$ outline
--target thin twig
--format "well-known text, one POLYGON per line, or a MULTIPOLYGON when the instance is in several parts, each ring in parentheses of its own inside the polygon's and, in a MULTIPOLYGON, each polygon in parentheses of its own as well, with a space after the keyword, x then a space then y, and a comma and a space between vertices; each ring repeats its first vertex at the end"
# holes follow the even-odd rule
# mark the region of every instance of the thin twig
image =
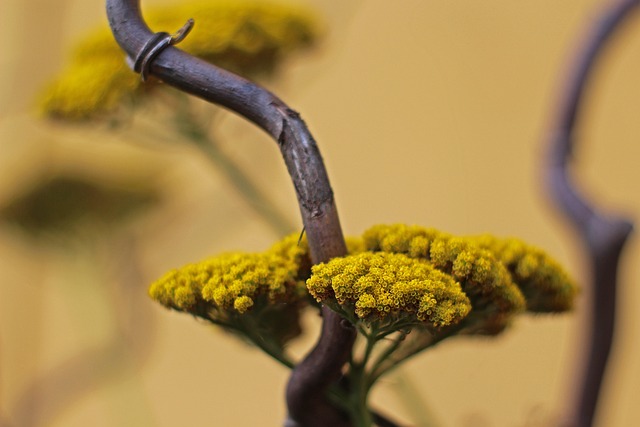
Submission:
POLYGON ((545 171, 548 188, 560 210, 566 215, 579 234, 587 251, 591 270, 591 285, 593 289, 588 328, 589 339, 588 348, 583 353, 587 358, 582 361, 580 376, 576 389, 575 401, 569 404, 566 426, 583 427, 592 425, 603 378, 614 336, 618 264, 622 250, 632 230, 632 222, 621 218, 605 214, 576 191, 569 179, 567 171, 575 141, 575 130, 587 84, 597 61, 606 44, 640 2, 636 0, 624 0, 615 2, 603 11, 602 16, 594 25, 571 73, 560 106, 552 134, 551 144, 545 171))
MULTIPOLYGON (((295 188, 308 241, 312 262, 317 263, 346 254, 346 248, 328 176, 315 141, 300 116, 272 93, 257 85, 190 55, 170 45, 160 53, 150 65, 150 74, 179 89, 230 109, 263 129, 277 141, 295 188)), ((324 426, 349 426, 342 412, 330 404, 325 396, 326 389, 339 378, 355 340, 355 329, 337 314, 323 306, 323 327, 318 343, 307 357, 294 369, 287 388, 288 425, 298 425, 307 427, 324 426)), ((141 18, 139 0, 107 0, 107 15, 116 40, 134 62, 145 50, 145 44, 155 36, 141 18)))

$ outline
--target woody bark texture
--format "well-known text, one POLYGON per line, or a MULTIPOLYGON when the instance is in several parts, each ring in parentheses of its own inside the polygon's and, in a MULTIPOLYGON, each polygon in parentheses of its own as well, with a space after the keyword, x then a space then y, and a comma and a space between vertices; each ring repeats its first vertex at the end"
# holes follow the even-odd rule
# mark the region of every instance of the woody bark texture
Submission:
POLYGON ((639 0, 614 1, 605 9, 590 30, 570 72, 552 132, 545 172, 548 187, 556 205, 566 216, 579 235, 586 252, 590 271, 591 300, 589 306, 586 348, 580 352, 581 356, 579 377, 574 385, 575 394, 568 403, 562 425, 569 427, 587 427, 593 425, 598 400, 615 333, 616 295, 620 257, 633 227, 631 222, 616 215, 607 214, 577 191, 570 179, 568 168, 576 142, 575 130, 586 90, 597 61, 612 37, 638 8, 639 0))
MULTIPOLYGON (((315 141, 300 116, 277 97, 262 87, 190 55, 172 46, 168 46, 150 63, 149 74, 181 90, 231 110, 265 130, 278 144, 295 188, 313 262, 318 263, 347 253, 331 188, 324 164, 315 141)), ((350 426, 343 413, 328 402, 325 396, 327 387, 339 379, 355 339, 355 329, 328 309, 323 308, 323 326, 321 335, 315 348, 294 370, 287 389, 287 403, 289 414, 287 425, 305 427, 327 426, 346 427, 350 426)), ((135 61, 144 49, 146 44, 154 35, 143 20, 138 0, 107 0, 107 15, 116 40, 129 57, 135 61)))

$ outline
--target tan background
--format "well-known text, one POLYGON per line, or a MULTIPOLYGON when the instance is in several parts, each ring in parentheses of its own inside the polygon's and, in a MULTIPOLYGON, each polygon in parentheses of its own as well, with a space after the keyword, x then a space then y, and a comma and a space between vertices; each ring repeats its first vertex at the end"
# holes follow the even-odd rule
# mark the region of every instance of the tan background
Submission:
MULTIPOLYGON (((123 299, 114 283, 120 273, 118 261, 91 272, 76 257, 50 250, 37 250, 0 227, 0 415, 32 426, 279 426, 284 414, 282 391, 288 374, 270 360, 185 315, 168 312, 145 298, 146 284, 170 268, 228 249, 261 250, 275 237, 193 150, 176 149, 153 153, 110 140, 96 131, 51 130, 30 116, 36 91, 62 66, 66 52, 81 32, 105 20, 101 1, 3 0, 0 13, 0 193, 5 200, 37 164, 82 159, 83 164, 114 159, 111 170, 135 171, 143 163, 159 164, 172 201, 120 239, 135 239, 140 279, 132 299, 123 299), (122 342, 122 330, 134 331, 139 342, 122 342), (127 307, 128 318, 109 310, 114 306, 127 307), (89 362, 72 359, 89 351, 89 362), (51 380, 52 372, 62 372, 60 382, 51 380), (45 385, 28 395, 34 384, 45 385), (69 395, 68 403, 56 398, 69 395)), ((295 60, 274 89, 307 119, 327 162, 345 231, 355 235, 374 223, 403 222, 430 225, 456 233, 490 232, 501 235, 517 235, 551 252, 579 279, 584 279, 582 254, 564 222, 550 208, 540 186, 539 168, 545 133, 568 54, 602 1, 498 0, 472 1, 388 0, 347 1, 309 0, 326 17, 329 33, 318 53, 295 60)), ((442 426, 541 426, 562 408, 580 338, 580 314, 551 317, 524 317, 499 340, 450 342, 413 360, 398 375, 389 377, 374 398, 375 405, 410 420, 409 398, 422 398, 442 426)), ((640 203, 637 192, 640 127, 640 21, 637 17, 612 49, 600 70, 584 117, 577 172, 581 186, 611 208, 636 218, 640 203)), ((640 426, 640 371, 638 242, 633 239, 623 259, 618 338, 597 424, 609 427, 640 426)), ((240 136, 224 146, 243 163, 293 220, 297 220, 295 200, 274 144, 240 120, 226 119, 229 132, 240 136)), ((305 342, 294 349, 304 352, 305 342)))

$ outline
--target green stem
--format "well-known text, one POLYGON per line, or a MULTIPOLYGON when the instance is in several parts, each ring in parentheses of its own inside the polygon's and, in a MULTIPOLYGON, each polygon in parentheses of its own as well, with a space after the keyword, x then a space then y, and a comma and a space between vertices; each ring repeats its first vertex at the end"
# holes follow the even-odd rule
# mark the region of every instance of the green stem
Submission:
MULTIPOLYGON (((145 138, 152 141, 175 142, 176 137, 185 139, 196 146, 222 173, 250 207, 264 220, 278 237, 291 233, 296 227, 267 197, 251 180, 248 176, 236 162, 219 148, 205 130, 207 127, 190 114, 186 113, 180 113, 172 120, 178 124, 169 130, 173 133, 177 134, 172 137, 158 129, 156 123, 150 124, 144 123, 142 118, 138 120, 137 130, 143 130, 136 133, 136 138, 145 138)), ((178 109, 184 108, 182 103, 178 109)), ((171 110, 174 115, 175 110, 171 110)))
POLYGON ((366 339, 367 341, 366 345, 365 352, 362 359, 361 364, 364 368, 366 366, 370 358, 377 340, 374 336, 370 335, 366 335, 366 339))
POLYGON ((187 108, 178 108, 175 119, 175 128, 178 133, 196 145, 219 170, 225 175, 236 190, 242 195, 244 199, 255 212, 268 223, 272 230, 280 236, 288 234, 295 229, 290 220, 281 212, 272 206, 275 206, 268 198, 251 180, 248 176, 234 160, 222 151, 208 133, 205 126, 200 123, 195 114, 191 114, 187 108))
POLYGON ((373 425, 373 417, 368 405, 368 396, 371 388, 371 384, 368 380, 367 366, 374 352, 375 347, 380 339, 379 336, 384 335, 377 326, 376 324, 372 324, 370 330, 361 335, 367 340, 364 352, 360 361, 355 361, 352 356, 350 364, 348 387, 348 396, 346 400, 349 404, 348 410, 351 414, 351 418, 354 427, 369 427, 373 425))
POLYGON ((383 373, 377 374, 377 372, 381 367, 391 356, 399 347, 404 340, 408 332, 401 331, 398 336, 394 338, 393 342, 387 347, 383 353, 378 356, 371 369, 370 374, 368 378, 370 388, 375 382, 383 373))
MULTIPOLYGON (((390 371, 406 360, 428 348, 432 347, 449 337, 456 335, 468 325, 464 320, 463 321, 447 330, 447 331, 433 337, 433 339, 426 345, 418 346, 405 353, 400 357, 394 360, 380 358, 377 366, 370 372, 370 383, 372 384, 376 382, 381 376, 390 371), (388 360, 389 363, 385 365, 388 360)), ((398 346, 396 346, 395 351, 398 346)))
POLYGON ((284 355, 281 350, 281 347, 270 341, 267 341, 253 331, 256 330, 250 325, 243 325, 244 327, 239 326, 240 322, 236 322, 233 324, 219 321, 214 319, 206 313, 195 312, 194 315, 223 328, 237 333, 247 338, 255 345, 264 352, 278 362, 291 370, 296 365, 284 355))
POLYGON ((368 407, 368 394, 370 390, 364 364, 356 364, 351 366, 351 369, 349 374, 350 384, 349 383, 350 391, 351 413, 352 417, 353 427, 371 427, 373 424, 373 420, 372 415, 368 407))
POLYGON ((409 330, 416 325, 415 321, 405 320, 399 320, 392 323, 386 325, 380 328, 375 322, 370 325, 371 333, 365 333, 365 336, 370 335, 374 336, 376 341, 381 340, 385 338, 389 335, 394 333, 398 331, 409 330))
POLYGON ((267 342, 259 338, 248 332, 244 331, 246 336, 257 346, 268 355, 281 364, 285 367, 291 369, 295 368, 295 364, 284 355, 277 346, 273 345, 273 343, 267 342))
POLYGON ((283 352, 283 348, 272 340, 267 340, 257 332, 259 325, 256 325, 250 320, 242 330, 242 333, 246 336, 262 350, 284 366, 290 369, 293 369, 295 365, 292 361, 287 358, 283 352))

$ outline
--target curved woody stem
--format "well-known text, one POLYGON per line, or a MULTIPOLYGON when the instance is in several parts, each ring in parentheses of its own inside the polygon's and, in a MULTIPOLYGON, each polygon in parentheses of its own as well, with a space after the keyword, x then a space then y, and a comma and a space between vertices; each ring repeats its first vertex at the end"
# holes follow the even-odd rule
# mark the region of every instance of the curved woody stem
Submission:
MULTIPOLYGON (((192 56, 172 46, 168 46, 159 53, 149 66, 150 74, 181 90, 232 110, 263 129, 277 141, 295 188, 308 240, 312 261, 318 263, 347 253, 329 180, 317 145, 300 116, 272 93, 255 84, 192 56)), ((343 413, 328 402, 325 396, 326 387, 338 380, 355 339, 355 328, 324 306, 322 332, 316 346, 304 360, 294 369, 287 388, 287 404, 290 418, 286 425, 307 427, 324 426, 346 427, 350 425, 343 413)), ((133 61, 149 53, 148 42, 155 36, 142 19, 139 0, 107 0, 107 13, 116 41, 133 61)))
POLYGON ((618 267, 621 253, 633 227, 631 222, 622 218, 605 214, 576 191, 569 179, 567 171, 575 141, 575 129, 586 87, 597 60, 612 35, 640 4, 640 0, 621 0, 615 2, 605 10, 587 38, 584 47, 579 53, 574 68, 570 74, 554 127, 545 171, 548 188, 555 202, 576 229, 588 254, 593 293, 590 305, 587 347, 584 352, 585 358, 581 363, 574 401, 570 402, 564 425, 574 427, 587 427, 593 424, 596 407, 614 335, 618 267))

